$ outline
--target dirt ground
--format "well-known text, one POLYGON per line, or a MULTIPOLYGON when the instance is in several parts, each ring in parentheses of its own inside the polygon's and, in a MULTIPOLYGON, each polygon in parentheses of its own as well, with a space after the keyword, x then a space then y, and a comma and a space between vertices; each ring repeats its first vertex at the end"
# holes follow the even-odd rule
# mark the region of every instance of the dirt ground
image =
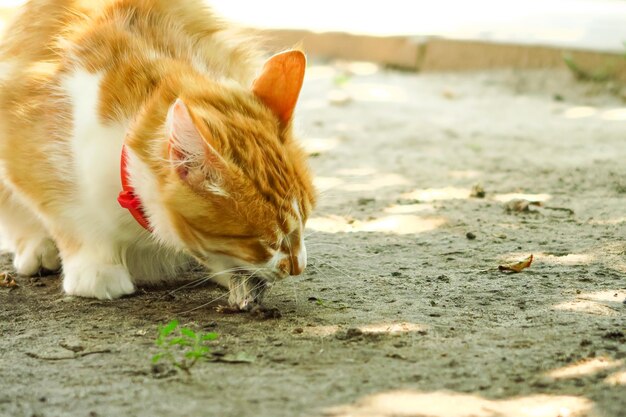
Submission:
MULTIPOLYGON (((144 289, 135 296, 109 302, 66 297, 61 292, 60 277, 17 278, 18 288, 0 288, 0 417, 103 416, 248 416, 263 417, 522 416, 527 417, 626 416, 626 106, 608 87, 577 83, 565 72, 495 72, 459 75, 418 75, 381 70, 366 64, 312 64, 300 103, 299 124, 321 192, 320 204, 309 224, 310 265, 305 274, 273 287, 266 305, 280 309, 283 318, 265 320, 245 315, 224 315, 214 310, 224 299, 224 290, 208 284, 195 288, 144 289), (252 363, 204 362, 195 365, 190 378, 167 363, 152 366, 158 325, 176 319, 193 330, 218 332, 219 339, 210 343, 215 354, 245 354, 252 363), (518 274, 501 273, 497 265, 532 255, 536 258, 531 267, 518 274), (506 202, 516 197, 539 202, 527 212, 506 212, 506 202), (476 183, 485 189, 484 199, 469 194, 476 183)), ((3 266, 9 268, 10 258, 4 255, 3 266)), ((208 275, 195 272, 192 279, 208 275)))

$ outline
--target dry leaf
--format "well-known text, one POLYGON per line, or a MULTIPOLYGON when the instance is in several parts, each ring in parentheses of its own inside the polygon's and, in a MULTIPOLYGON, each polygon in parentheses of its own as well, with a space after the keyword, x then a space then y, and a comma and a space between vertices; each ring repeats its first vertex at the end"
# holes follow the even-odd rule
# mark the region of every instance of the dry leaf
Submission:
POLYGON ((516 263, 501 265, 497 268, 501 271, 504 272, 513 272, 517 273, 531 266, 533 260, 533 256, 531 253, 531 255, 522 261, 516 263))
POLYGON ((2 277, 2 279, 0 282, 0 287, 11 288, 17 287, 18 286, 14 278, 10 273, 6 272, 2 272, 1 274, 0 272, 0 277, 2 277))

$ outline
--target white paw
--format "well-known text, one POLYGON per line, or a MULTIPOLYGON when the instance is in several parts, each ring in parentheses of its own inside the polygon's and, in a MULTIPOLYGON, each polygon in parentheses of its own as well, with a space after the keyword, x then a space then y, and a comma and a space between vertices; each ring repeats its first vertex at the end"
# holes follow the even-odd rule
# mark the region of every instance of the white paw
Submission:
POLYGON ((130 275, 124 266, 119 265, 107 264, 91 264, 84 262, 75 262, 69 261, 64 266, 64 275, 63 288, 67 294, 84 297, 103 299, 115 299, 125 295, 132 294, 135 290, 130 275))
POLYGON ((31 241, 25 245, 24 249, 15 253, 13 264, 19 275, 32 276, 40 272, 41 270, 56 271, 60 269, 61 263, 58 250, 54 242, 48 238, 31 241))

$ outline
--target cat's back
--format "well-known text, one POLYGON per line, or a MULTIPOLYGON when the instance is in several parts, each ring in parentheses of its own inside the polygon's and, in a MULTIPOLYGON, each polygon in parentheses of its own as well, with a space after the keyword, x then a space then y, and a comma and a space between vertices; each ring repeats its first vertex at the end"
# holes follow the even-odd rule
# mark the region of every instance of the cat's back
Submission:
MULTIPOLYGON (((234 30, 217 18, 203 0, 30 0, 22 8, 19 14, 5 31, 0 48, 0 61, 4 64, 11 62, 22 67, 37 62, 56 63, 64 61, 71 55, 79 55, 89 48, 94 54, 85 53, 88 60, 97 54, 108 61, 143 55, 167 57, 186 61, 218 76, 231 78, 244 83, 251 81, 252 69, 257 64, 258 54, 249 37, 244 37, 238 30, 234 30)), ((0 79, 2 73, 7 72, 0 68, 0 79)))
POLYGON ((81 21, 98 12, 102 6, 112 1, 100 0, 29 0, 20 10, 17 16, 5 30, 0 51, 2 61, 18 61, 23 65, 29 62, 43 61, 50 62, 56 61, 61 57, 58 50, 58 42, 69 27, 81 21))
MULTIPOLYGON (((22 8, 18 16, 6 30, 0 49, 0 119, 11 120, 18 110, 21 116, 21 123, 34 124, 49 112, 50 102, 66 94, 58 87, 73 73, 84 70, 92 74, 124 74, 125 81, 115 88, 123 97, 125 93, 118 88, 136 90, 137 83, 159 79, 174 62, 176 67, 190 68, 211 78, 230 79, 247 86, 252 81, 259 57, 258 48, 236 29, 232 29, 214 15, 204 0, 30 0, 22 8)), ((136 97, 121 105, 132 109, 146 97, 136 97)), ((113 113, 128 114, 127 110, 113 113)))

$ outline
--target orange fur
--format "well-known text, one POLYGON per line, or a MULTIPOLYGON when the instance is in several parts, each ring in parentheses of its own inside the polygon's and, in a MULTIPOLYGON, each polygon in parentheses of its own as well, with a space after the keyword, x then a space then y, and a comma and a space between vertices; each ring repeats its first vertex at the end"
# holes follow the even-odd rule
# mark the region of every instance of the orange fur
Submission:
MULTIPOLYGON (((315 203, 315 194, 303 151, 292 134, 291 117, 301 85, 305 66, 301 52, 286 55, 297 60, 294 75, 283 75, 284 63, 270 60, 252 88, 258 58, 255 46, 215 17, 201 0, 31 0, 7 31, 0 53, 0 60, 8 71, 0 77, 0 161, 3 170, 0 192, 13 194, 18 201, 34 213, 59 247, 62 259, 78 252, 85 244, 68 214, 74 204, 77 179, 71 169, 74 163, 68 135, 76 121, 72 120, 71 103, 61 86, 64 77, 80 68, 101 76, 98 115, 102 125, 123 124, 129 126, 125 144, 149 170, 157 184, 160 203, 167 212, 170 226, 188 251, 203 262, 213 254, 225 255, 249 265, 261 265, 270 259, 275 249, 289 256, 278 265, 284 273, 301 273, 294 255, 299 247, 304 224, 315 203), (223 163, 212 163, 210 158, 200 161, 204 168, 194 174, 211 172, 223 193, 215 193, 179 173, 170 153, 172 139, 165 128, 168 112, 176 99, 181 99, 187 108, 199 135, 219 156, 223 163), (269 93, 277 80, 288 87, 283 94, 269 93)), ((193 169, 197 161, 183 161, 193 169)))

